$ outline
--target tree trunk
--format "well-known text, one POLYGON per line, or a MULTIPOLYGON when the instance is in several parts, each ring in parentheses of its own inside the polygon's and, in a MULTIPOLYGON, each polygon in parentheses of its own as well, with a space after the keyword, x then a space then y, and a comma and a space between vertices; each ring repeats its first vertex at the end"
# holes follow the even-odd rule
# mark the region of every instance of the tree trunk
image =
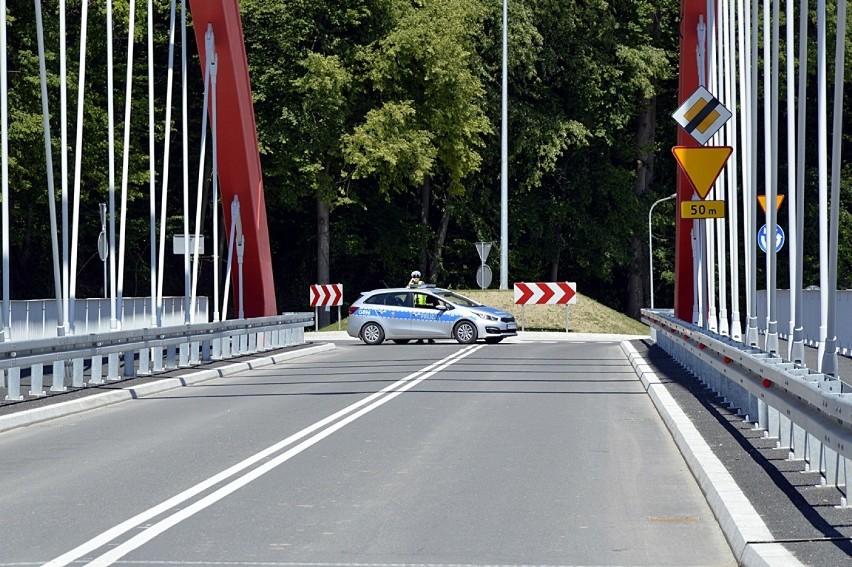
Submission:
MULTIPOLYGON (((636 134, 637 148, 636 176, 634 188, 636 195, 640 196, 646 193, 649 189, 653 180, 653 165, 654 161, 653 146, 655 138, 656 97, 647 100, 644 108, 638 118, 636 134)), ((649 275, 646 269, 648 265, 647 258, 648 251, 644 250, 642 238, 635 233, 630 240, 630 262, 627 286, 627 314, 637 319, 641 316, 640 311, 650 293, 649 283, 649 275)))
POLYGON ((441 265, 443 249, 448 231, 449 222, 451 218, 450 205, 451 196, 448 196, 441 219, 436 242, 434 253, 431 258, 429 269, 429 273, 430 281, 435 282, 437 279, 439 270, 441 265))
MULTIPOLYGON (((655 130, 656 126, 656 97, 652 97, 646 100, 642 110, 637 119, 636 136, 637 150, 636 177, 634 189, 637 196, 641 196, 648 192, 653 183, 655 130)), ((644 239, 634 233, 630 241, 630 263, 628 276, 627 297, 627 314, 637 319, 641 316, 640 310, 650 295, 650 275, 646 268, 649 264, 648 259, 649 250, 644 250, 644 239)), ((655 40, 659 40, 660 36, 659 16, 655 13, 651 25, 651 34, 655 40)))
MULTIPOLYGON (((317 200, 317 284, 326 284, 330 283, 330 261, 329 254, 330 244, 329 221, 330 213, 329 204, 318 195, 317 200)), ((318 310, 317 324, 321 328, 330 324, 330 312, 321 306, 318 310)))
POLYGON ((419 269, 424 276, 423 281, 430 282, 434 282, 435 274, 430 271, 432 262, 430 262, 429 245, 429 240, 428 236, 431 232, 431 228, 429 223, 431 203, 431 182, 428 175, 421 186, 420 194, 421 204, 421 214, 420 221, 421 225, 420 244, 420 264, 419 269))
POLYGON ((558 223, 553 232, 553 255, 551 263, 550 277, 548 281, 556 282, 558 277, 558 271, 562 247, 561 224, 558 223))

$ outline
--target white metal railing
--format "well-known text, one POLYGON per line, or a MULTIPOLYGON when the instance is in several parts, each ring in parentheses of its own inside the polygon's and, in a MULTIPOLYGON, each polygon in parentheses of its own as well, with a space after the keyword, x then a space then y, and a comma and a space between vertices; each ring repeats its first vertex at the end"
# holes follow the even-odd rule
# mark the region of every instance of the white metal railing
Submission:
POLYGON ((737 341, 673 317, 671 312, 647 310, 642 310, 642 320, 651 326, 656 343, 685 368, 722 397, 748 421, 753 421, 766 437, 776 438, 777 449, 787 448, 789 460, 802 460, 806 471, 820 471, 824 485, 833 484, 842 492, 840 506, 846 507, 852 455, 852 387, 832 376, 816 372, 737 341))
MULTIPOLYGON (((818 346, 825 337, 820 337, 821 303, 821 293, 819 289, 802 290, 801 301, 802 299, 801 312, 804 343, 810 346, 818 346)), ((790 313, 790 290, 778 289, 776 293, 776 314, 778 325, 778 334, 780 338, 787 340, 790 336, 789 322, 791 318, 790 313)), ((852 317, 848 318, 841 316, 836 318, 835 329, 839 354, 852 354, 852 317)), ((758 330, 765 334, 767 317, 766 311, 767 305, 766 290, 759 290, 757 296, 758 300, 756 305, 758 330)), ((848 313, 852 312, 852 290, 836 290, 836 309, 838 314, 848 313)))
POLYGON ((22 400, 21 375, 29 378, 29 396, 43 396, 44 374, 52 374, 50 390, 54 392, 104 383, 104 381, 155 373, 200 364, 207 361, 220 360, 304 343, 304 328, 314 325, 313 313, 287 313, 280 316, 118 331, 96 334, 69 336, 45 339, 0 343, 0 384, 6 391, 6 400, 22 400))
MULTIPOLYGON (((16 341, 55 337, 59 336, 57 330, 59 320, 55 299, 11 300, 11 340, 16 341)), ((75 299, 75 334, 80 335, 110 332, 111 299, 107 298, 75 299)), ((151 327, 155 316, 151 311, 151 298, 122 298, 120 320, 121 330, 138 329, 151 327)), ((185 323, 184 308, 185 297, 163 297, 162 320, 162 327, 181 325, 185 323)), ((194 304, 194 321, 209 321, 207 297, 198 297, 194 304)))

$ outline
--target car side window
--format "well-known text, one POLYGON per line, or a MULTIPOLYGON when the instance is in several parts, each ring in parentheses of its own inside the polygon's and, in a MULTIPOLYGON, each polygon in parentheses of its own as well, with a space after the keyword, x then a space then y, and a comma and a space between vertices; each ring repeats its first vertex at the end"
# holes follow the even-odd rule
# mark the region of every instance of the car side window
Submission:
POLYGON ((443 302, 434 296, 428 294, 422 293, 414 293, 414 306, 420 308, 433 309, 437 309, 438 305, 442 304, 443 302))
POLYGON ((381 294, 376 294, 370 297, 364 301, 365 304, 378 305, 395 305, 392 301, 393 297, 393 294, 387 293, 379 293, 381 294))

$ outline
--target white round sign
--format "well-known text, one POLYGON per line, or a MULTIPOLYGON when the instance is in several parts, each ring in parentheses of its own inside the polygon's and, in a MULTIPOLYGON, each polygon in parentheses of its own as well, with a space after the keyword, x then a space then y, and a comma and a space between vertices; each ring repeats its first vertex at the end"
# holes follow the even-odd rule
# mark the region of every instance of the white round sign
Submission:
POLYGON ((109 249, 107 244, 106 231, 101 231, 99 235, 97 245, 98 249, 98 253, 101 261, 105 261, 107 258, 109 253, 109 249))
POLYGON ((489 266, 483 264, 477 269, 476 280, 481 289, 485 289, 489 287, 491 283, 492 279, 492 272, 489 266))

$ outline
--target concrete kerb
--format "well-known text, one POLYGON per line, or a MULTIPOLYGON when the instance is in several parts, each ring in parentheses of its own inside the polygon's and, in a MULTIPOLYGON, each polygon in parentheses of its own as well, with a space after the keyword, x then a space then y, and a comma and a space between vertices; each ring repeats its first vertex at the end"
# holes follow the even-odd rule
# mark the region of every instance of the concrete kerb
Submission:
POLYGON ((86 411, 129 400, 234 374, 243 371, 271 365, 333 349, 335 345, 330 342, 318 345, 258 358, 243 362, 239 362, 213 369, 201 370, 148 383, 106 392, 77 399, 7 415, 0 417, 0 432, 86 411))
POLYGON ((782 544, 773 543, 773 536, 745 495, 695 427, 647 363, 628 340, 621 341, 621 346, 663 420, 702 491, 740 565, 747 567, 804 567, 782 544))

